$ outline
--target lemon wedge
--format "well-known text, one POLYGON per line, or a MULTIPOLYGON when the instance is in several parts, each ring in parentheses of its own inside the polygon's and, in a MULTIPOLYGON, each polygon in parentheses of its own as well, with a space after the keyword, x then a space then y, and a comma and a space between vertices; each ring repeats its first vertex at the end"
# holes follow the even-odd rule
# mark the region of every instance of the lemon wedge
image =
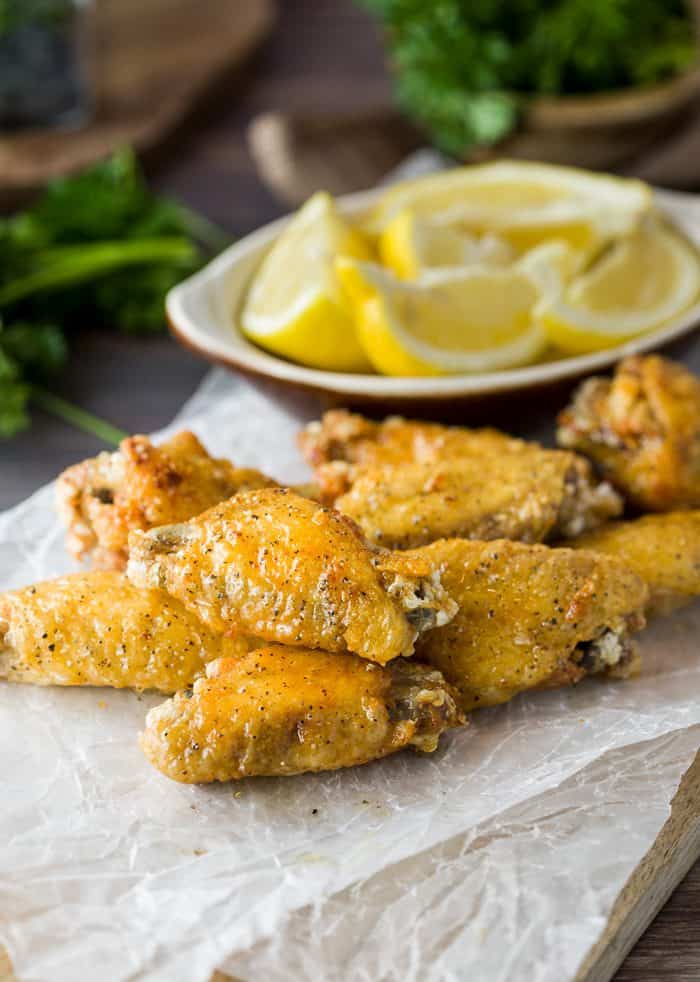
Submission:
POLYGON ((528 162, 503 160, 498 162, 461 168, 404 182, 388 190, 366 218, 365 226, 370 234, 378 237, 405 208, 437 224, 460 227, 477 234, 488 232, 506 240, 521 252, 551 238, 564 239, 580 251, 592 252, 612 237, 628 234, 651 205, 651 191, 643 182, 592 173, 572 168, 528 162))
POLYGON ((334 264, 336 257, 344 255, 361 259, 371 259, 371 247, 360 233, 350 227, 340 216, 330 195, 319 191, 304 205, 286 227, 264 259, 253 280, 240 317, 242 331, 250 339, 270 352, 318 369, 353 372, 369 370, 370 366, 356 335, 352 317, 335 275, 334 264))
POLYGON ((379 373, 395 376, 416 376, 487 372, 519 366, 535 359, 545 347, 546 340, 541 329, 530 315, 542 294, 533 278, 517 270, 475 266, 438 270, 426 273, 417 281, 401 281, 377 264, 341 258, 336 261, 337 274, 354 309, 357 333, 368 358, 379 373))
POLYGON ((564 290, 566 285, 581 268, 584 261, 584 255, 563 240, 554 240, 540 244, 528 251, 514 263, 514 268, 532 278, 537 284, 541 293, 540 306, 545 299, 551 302, 559 298, 564 290))
POLYGON ((700 259, 691 245, 665 227, 658 219, 650 217, 629 237, 616 243, 586 272, 574 278, 558 298, 550 293, 538 305, 536 316, 552 343, 567 354, 585 353, 616 345, 668 322, 683 312, 697 299, 700 292, 700 259))
POLYGON ((414 279, 430 269, 476 264, 504 266, 514 258, 514 250, 507 242, 493 235, 488 234, 478 237, 462 229, 443 224, 436 224, 407 209, 398 214, 387 226, 380 236, 378 247, 381 262, 401 279, 414 279))

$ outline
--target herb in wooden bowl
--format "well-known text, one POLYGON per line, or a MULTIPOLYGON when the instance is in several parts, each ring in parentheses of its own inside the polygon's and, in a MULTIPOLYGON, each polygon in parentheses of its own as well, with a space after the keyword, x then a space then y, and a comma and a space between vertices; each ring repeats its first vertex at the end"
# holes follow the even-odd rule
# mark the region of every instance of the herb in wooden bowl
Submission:
POLYGON ((426 127, 437 145, 448 152, 462 157, 475 147, 498 143, 514 131, 528 103, 541 97, 586 95, 642 89, 682 75, 698 60, 695 19, 689 6, 681 0, 485 0, 476 4, 471 0, 361 0, 382 21, 396 78, 397 94, 406 111, 426 127))

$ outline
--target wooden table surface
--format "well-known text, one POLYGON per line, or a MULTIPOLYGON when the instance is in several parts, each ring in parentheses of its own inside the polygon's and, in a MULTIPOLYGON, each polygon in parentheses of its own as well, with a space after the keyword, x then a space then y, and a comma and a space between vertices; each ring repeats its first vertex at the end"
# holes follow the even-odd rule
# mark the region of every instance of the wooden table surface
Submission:
MULTIPOLYGON (((245 143, 245 128, 254 114, 268 109, 351 109, 389 100, 390 89, 382 56, 370 18, 348 0, 283 0, 275 34, 251 61, 244 76, 231 79, 216 99, 151 166, 154 185, 205 213, 236 237, 277 216, 284 211, 258 180, 245 143)), ((134 339, 76 329, 72 365, 56 390, 128 431, 149 432, 167 423, 195 388, 208 368, 166 338, 134 339)), ((700 864, 694 868, 629 956, 616 976, 616 982, 699 982, 700 974, 700 864)), ((97 441, 36 412, 32 430, 0 446, 0 509, 9 507, 52 478, 68 464, 103 449, 97 441)), ((700 369, 700 346, 691 347, 695 370, 700 369)))

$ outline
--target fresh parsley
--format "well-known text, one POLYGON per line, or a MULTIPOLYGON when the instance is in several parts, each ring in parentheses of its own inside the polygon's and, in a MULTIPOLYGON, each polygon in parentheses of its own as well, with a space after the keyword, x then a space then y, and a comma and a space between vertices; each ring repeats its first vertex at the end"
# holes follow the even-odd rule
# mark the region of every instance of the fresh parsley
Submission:
POLYGON ((28 23, 41 24, 48 26, 60 26, 73 16, 76 6, 76 0, 0 0, 0 37, 28 23))
POLYGON ((0 437, 9 437, 29 425, 27 406, 31 400, 72 423, 113 442, 120 431, 47 393, 42 386, 59 373, 69 355, 71 325, 84 322, 136 334, 159 331, 164 327, 164 296, 170 288, 202 263, 206 251, 217 251, 227 243, 227 237, 202 217, 149 191, 132 152, 126 149, 81 174, 53 182, 30 209, 0 220, 0 437))
POLYGON ((533 96, 600 92, 656 83, 682 72, 698 58, 694 20, 684 0, 462 0, 361 0, 383 23, 397 80, 397 95, 407 111, 427 127, 438 145, 449 153, 461 154, 476 145, 493 143, 507 135, 515 126, 525 99, 533 96))

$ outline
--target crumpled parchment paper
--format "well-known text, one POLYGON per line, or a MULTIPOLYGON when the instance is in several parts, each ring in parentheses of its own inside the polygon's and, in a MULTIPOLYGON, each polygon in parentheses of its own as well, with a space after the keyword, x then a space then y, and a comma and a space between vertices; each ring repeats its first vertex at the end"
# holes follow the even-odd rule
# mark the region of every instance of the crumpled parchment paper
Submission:
MULTIPOLYGON (((450 735, 436 754, 423 757, 407 753, 365 767, 324 775, 254 780, 210 788, 180 787, 155 772, 142 757, 135 740, 147 710, 162 697, 96 689, 40 689, 0 683, 0 932, 21 980, 205 982, 217 966, 247 980, 329 980, 561 982, 571 979, 602 931, 616 896, 666 820, 680 778, 700 746, 700 605, 658 622, 643 638, 644 672, 639 680, 623 683, 584 682, 573 690, 538 693, 474 715, 469 729, 450 735)), ((294 482, 307 476, 292 442, 301 417, 310 417, 316 407, 299 405, 295 416, 273 404, 240 380, 215 370, 176 421, 192 427, 213 451, 294 482)), ((0 589, 5 589, 71 569, 52 509, 51 487, 0 517, 0 589)))

